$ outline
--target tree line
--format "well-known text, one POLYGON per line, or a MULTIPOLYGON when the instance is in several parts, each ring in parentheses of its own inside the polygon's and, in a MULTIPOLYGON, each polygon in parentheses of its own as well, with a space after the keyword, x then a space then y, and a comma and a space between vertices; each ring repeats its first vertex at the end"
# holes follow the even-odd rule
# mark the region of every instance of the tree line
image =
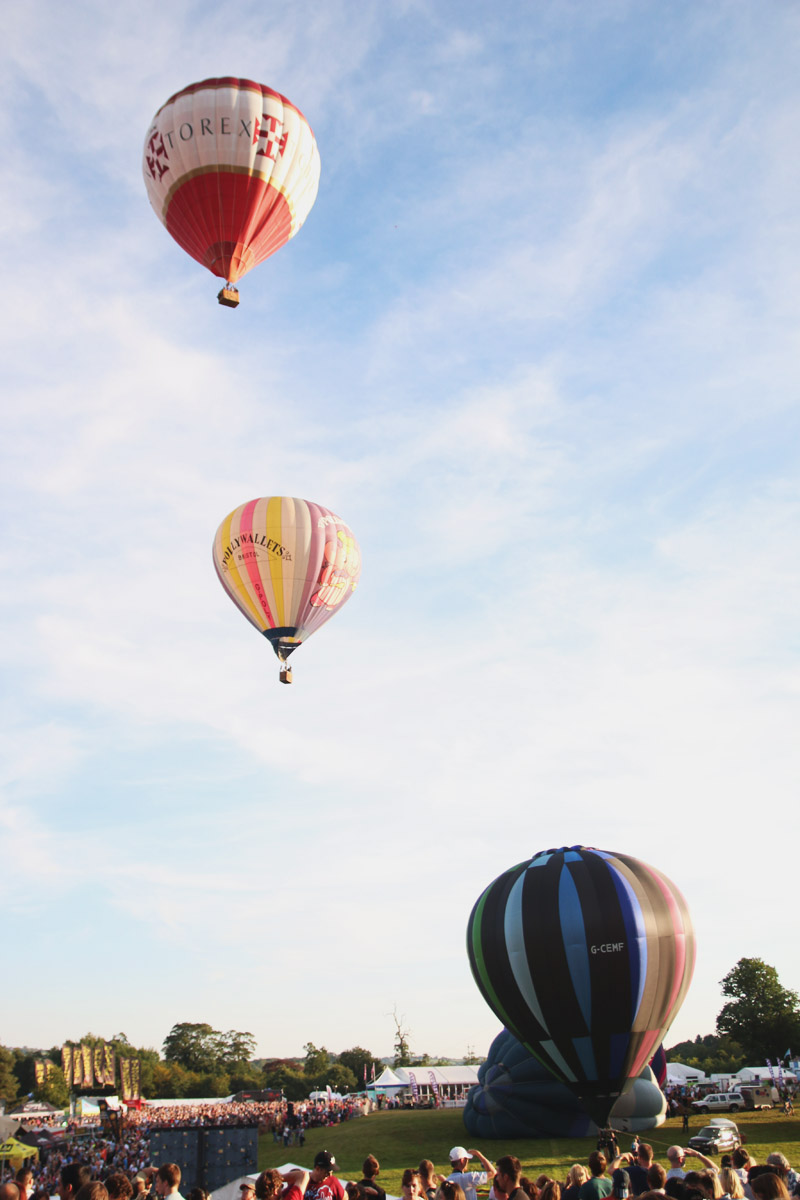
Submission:
POLYGON ((746 1066, 764 1066, 767 1060, 776 1063, 783 1060, 789 1050, 800 1054, 800 1000, 797 993, 786 988, 780 982, 777 970, 759 958, 742 958, 720 983, 726 1001, 717 1017, 715 1034, 710 1034, 680 1043, 667 1049, 667 1059, 699 1069, 707 1073, 733 1073, 746 1066))
MULTIPOLYGON (((215 1030, 209 1023, 177 1023, 164 1040, 161 1056, 155 1049, 134 1047, 123 1032, 105 1040, 90 1032, 73 1044, 95 1046, 104 1041, 112 1047, 117 1057, 139 1058, 142 1096, 153 1099, 170 1098, 200 1099, 263 1090, 282 1091, 287 1099, 303 1099, 312 1091, 330 1089, 343 1093, 363 1089, 364 1081, 380 1074, 384 1064, 368 1050, 357 1045, 336 1055, 310 1042, 304 1046, 304 1057, 283 1059, 254 1059, 256 1040, 250 1032, 215 1030)), ((61 1108, 68 1105, 70 1094, 112 1094, 116 1088, 92 1086, 72 1089, 64 1078, 60 1045, 46 1050, 15 1049, 0 1046, 0 1096, 9 1107, 15 1100, 31 1095, 61 1108), (36 1085, 35 1061, 43 1059, 53 1064, 42 1087, 36 1085)), ((433 1061, 427 1054, 411 1058, 407 1030, 401 1029, 397 1039, 395 1065, 415 1064, 424 1065, 433 1061)))
MULTIPOLYGON (((114 1048, 116 1057, 139 1058, 142 1094, 149 1098, 176 1098, 197 1099, 265 1089, 282 1091, 287 1099, 304 1099, 313 1090, 356 1091, 383 1069, 383 1063, 360 1045, 336 1054, 307 1042, 302 1058, 254 1059, 256 1040, 250 1032, 215 1030, 209 1023, 177 1023, 164 1040, 161 1055, 152 1048, 134 1048, 123 1032, 105 1040, 89 1033, 75 1043, 93 1046, 104 1040, 114 1048)), ((712 1073, 732 1073, 746 1065, 755 1066, 782 1060, 790 1049, 800 1054, 800 1001, 797 994, 781 985, 776 969, 757 958, 742 958, 720 983, 725 1002, 716 1020, 716 1032, 668 1047, 667 1058, 712 1073)), ((61 1046, 43 1050, 0 1048, 0 1096, 9 1107, 16 1099, 30 1095, 61 1108, 68 1104, 70 1091, 61 1068, 61 1046), (43 1086, 36 1087, 35 1060, 44 1058, 54 1063, 43 1086)), ((409 1031, 395 1010, 394 1066, 425 1065, 451 1061, 411 1054, 409 1031)), ((77 1093, 115 1090, 94 1088, 76 1089, 77 1093)), ((462 1061, 479 1062, 472 1050, 462 1061)))

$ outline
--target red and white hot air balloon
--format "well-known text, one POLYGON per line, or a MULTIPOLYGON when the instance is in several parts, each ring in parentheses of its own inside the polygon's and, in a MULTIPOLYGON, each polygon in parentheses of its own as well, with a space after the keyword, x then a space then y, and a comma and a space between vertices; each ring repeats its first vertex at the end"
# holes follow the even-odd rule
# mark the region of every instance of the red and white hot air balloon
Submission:
POLYGON ((316 198, 321 164, 314 134, 302 113, 285 97, 260 83, 225 76, 196 83, 173 95, 157 112, 145 137, 143 171, 150 203, 170 234, 187 253, 230 286, 221 289, 219 301, 233 307, 238 303, 237 280, 284 245, 302 226, 316 198))

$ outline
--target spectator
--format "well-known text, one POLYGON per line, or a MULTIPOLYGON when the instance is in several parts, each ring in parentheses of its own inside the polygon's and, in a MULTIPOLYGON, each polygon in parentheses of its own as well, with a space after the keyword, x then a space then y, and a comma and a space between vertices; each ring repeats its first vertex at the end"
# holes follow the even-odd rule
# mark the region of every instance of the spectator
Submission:
POLYGON ((162 1200, 184 1200, 179 1191, 181 1179, 181 1170, 177 1163, 165 1163, 158 1167, 155 1176, 155 1191, 162 1200))
POLYGON ((744 1194, 744 1190, 741 1178, 737 1172, 733 1167, 722 1167, 719 1173, 720 1184, 723 1192, 723 1196, 730 1200, 743 1200, 744 1194))
POLYGON ((629 1161, 626 1169, 630 1178, 630 1185, 633 1196, 639 1196, 649 1189, 647 1173, 653 1162, 653 1150, 652 1145, 642 1142, 638 1142, 636 1154, 628 1156, 629 1161))
POLYGON ((607 1163, 605 1155, 602 1151, 595 1150, 589 1155, 588 1164, 590 1177, 581 1187, 579 1193, 579 1200, 603 1200, 611 1194, 612 1188, 612 1181, 606 1173, 607 1163))
POLYGON ((495 1168, 479 1150, 469 1150, 461 1146, 456 1146, 451 1149, 449 1156, 452 1170, 447 1177, 447 1181, 457 1183, 462 1189, 467 1200, 477 1200, 477 1187, 483 1187, 493 1179, 495 1174, 495 1168), (483 1171, 467 1171, 468 1164, 472 1158, 478 1159, 483 1167, 483 1171))
POLYGON ((578 1200, 580 1188, 588 1179, 588 1172, 586 1167, 581 1164, 573 1164, 567 1175, 565 1186, 562 1190, 562 1200, 578 1200))
POLYGON ((434 1200, 438 1186, 445 1178, 444 1176, 436 1173, 432 1161, 428 1159, 422 1159, 419 1165, 419 1171, 422 1188, 427 1200, 434 1200))
POLYGON ((798 1181, 797 1173, 791 1168, 788 1160, 783 1153, 775 1151, 767 1155, 766 1164, 774 1167, 778 1174, 785 1184, 790 1194, 794 1193, 797 1187, 798 1181))
POLYGON ((75 1162, 70 1162, 61 1168, 58 1191, 61 1200, 74 1200, 83 1186, 91 1181, 92 1171, 88 1165, 75 1162))
POLYGON ((627 1200, 631 1194, 630 1178, 627 1169, 619 1168, 613 1171, 612 1180, 612 1197, 616 1200, 627 1200))
POLYGON ((666 1171, 660 1163, 653 1162, 647 1172, 647 1187, 649 1191, 654 1192, 664 1193, 666 1181, 666 1171))
POLYGON ((109 1200, 108 1192, 105 1186, 99 1181, 92 1181, 83 1185, 76 1194, 76 1200, 109 1200))
POLYGON ((31 1168, 23 1165, 16 1172, 15 1178, 19 1191, 19 1200, 27 1200, 33 1189, 33 1173, 31 1168))
POLYGON ((368 1200, 386 1200, 386 1193, 377 1181, 377 1177, 380 1171, 380 1165, 376 1157, 370 1153, 362 1164, 362 1179, 358 1184, 359 1192, 368 1200))
POLYGON ((261 1173, 256 1181, 255 1188, 255 1195, 258 1200, 271 1200, 275 1197, 281 1196, 281 1200, 301 1200, 307 1188, 309 1180, 309 1173, 300 1168, 294 1168, 283 1174, 277 1170, 267 1170, 261 1173), (286 1185, 285 1190, 280 1190, 286 1185))
POLYGON ((106 1179, 105 1184, 109 1200, 131 1200, 133 1193, 133 1187, 127 1176, 122 1172, 114 1172, 106 1179))
POLYGON ((493 1186, 497 1189, 509 1200, 526 1200, 526 1194, 520 1186, 521 1173, 521 1165, 519 1159, 512 1155, 505 1155, 497 1160, 493 1186))
POLYGON ((401 1194, 404 1200, 420 1200, 423 1194, 421 1180, 419 1171, 413 1168, 408 1168, 404 1170, 401 1180, 401 1194))
MULTIPOLYGON (((789 1193, 783 1180, 777 1173, 768 1168, 762 1172, 755 1174, 751 1171, 749 1183, 756 1200, 788 1200, 789 1193)), ((754 1167, 754 1171, 759 1169, 754 1167)))

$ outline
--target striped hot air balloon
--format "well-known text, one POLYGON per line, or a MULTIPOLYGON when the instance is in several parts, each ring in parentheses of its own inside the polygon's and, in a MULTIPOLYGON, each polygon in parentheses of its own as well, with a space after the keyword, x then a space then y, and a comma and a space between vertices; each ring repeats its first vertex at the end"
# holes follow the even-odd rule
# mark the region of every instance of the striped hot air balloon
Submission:
MULTIPOLYGON (((143 156, 143 174, 151 205, 170 234, 190 256, 231 285, 286 243, 302 226, 316 198, 321 165, 314 135, 303 114, 284 95, 251 80, 225 77, 196 82, 173 95, 157 112, 146 135, 143 156)), ((237 292, 232 286, 220 292, 220 301, 235 307, 237 292), (227 289, 233 295, 223 299, 227 289)))
POLYGON ((471 969, 482 994, 499 1019, 552 1073, 572 1090, 588 1113, 602 1128, 617 1098, 646 1066, 681 1005, 690 984, 695 958, 694 934, 685 901, 673 884, 659 871, 627 855, 576 846, 542 852, 502 874, 480 896, 469 919, 467 939, 471 969))
POLYGON ((213 546, 213 559, 220 583, 246 618, 269 640, 282 665, 281 681, 291 683, 291 674, 285 665, 289 655, 338 611, 354 592, 360 575, 361 564, 360 551, 354 535, 342 519, 323 506, 301 499, 281 496, 254 499, 232 511, 218 527, 213 546))

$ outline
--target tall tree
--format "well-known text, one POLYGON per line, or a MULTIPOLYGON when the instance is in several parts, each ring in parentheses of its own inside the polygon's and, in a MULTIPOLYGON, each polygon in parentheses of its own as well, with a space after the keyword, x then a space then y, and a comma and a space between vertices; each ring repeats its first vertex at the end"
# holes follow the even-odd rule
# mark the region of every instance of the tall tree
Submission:
POLYGON ((350 1049, 341 1052, 338 1056, 338 1062, 352 1071, 359 1088, 363 1088, 365 1076, 368 1082, 372 1076, 373 1067, 377 1075, 381 1072, 381 1065, 379 1060, 374 1057, 371 1052, 358 1045, 350 1049))
POLYGON ((730 998, 718 1015, 716 1025, 719 1034, 727 1035, 740 1044, 752 1065, 761 1065, 767 1058, 778 1059, 785 1053, 787 1047, 800 1044, 800 1001, 796 993, 785 988, 780 983, 776 969, 757 958, 742 958, 721 982, 723 995, 730 998))
POLYGON ((13 1101, 17 1098, 19 1086, 18 1080, 14 1072, 15 1061, 13 1052, 4 1046, 0 1046, 0 1096, 9 1108, 13 1101))
POLYGON ((394 1060, 394 1066, 411 1066, 410 1035, 410 1030, 405 1027, 405 1016, 399 1016, 395 1005, 392 1016, 395 1025, 394 1060))
POLYGON ((221 1075, 229 1072, 230 1068, 248 1062, 255 1048, 255 1040, 252 1034, 232 1031, 221 1033, 206 1023, 177 1023, 172 1029, 163 1043, 164 1057, 169 1062, 176 1062, 189 1071, 204 1075, 221 1075))
POLYGON ((325 1074, 329 1067, 331 1056, 325 1046, 318 1048, 310 1042, 303 1047, 306 1053, 303 1068, 304 1074, 311 1080, 317 1081, 325 1074))

